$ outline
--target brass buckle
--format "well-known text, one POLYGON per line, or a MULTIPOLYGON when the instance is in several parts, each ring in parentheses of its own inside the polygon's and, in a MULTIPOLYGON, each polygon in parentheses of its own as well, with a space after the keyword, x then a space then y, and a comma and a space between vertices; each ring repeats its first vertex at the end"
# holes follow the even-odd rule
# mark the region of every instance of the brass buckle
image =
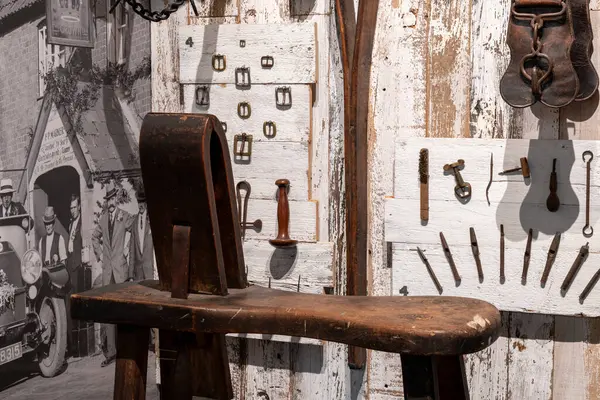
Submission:
POLYGON ((224 55, 218 54, 214 54, 212 57, 212 66, 213 70, 218 71, 224 71, 226 68, 226 58, 224 55))

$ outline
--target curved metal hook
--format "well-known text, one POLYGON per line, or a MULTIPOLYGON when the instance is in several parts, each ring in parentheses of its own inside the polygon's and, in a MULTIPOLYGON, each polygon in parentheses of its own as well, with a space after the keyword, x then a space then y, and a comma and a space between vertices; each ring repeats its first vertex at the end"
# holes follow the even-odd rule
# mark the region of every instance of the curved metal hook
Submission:
POLYGON ((591 162, 594 157, 594 156, 592 152, 593 151, 587 150, 582 153, 582 158, 584 162, 590 162, 591 162), (590 157, 591 158, 587 161, 585 160, 586 155, 589 155, 590 157))

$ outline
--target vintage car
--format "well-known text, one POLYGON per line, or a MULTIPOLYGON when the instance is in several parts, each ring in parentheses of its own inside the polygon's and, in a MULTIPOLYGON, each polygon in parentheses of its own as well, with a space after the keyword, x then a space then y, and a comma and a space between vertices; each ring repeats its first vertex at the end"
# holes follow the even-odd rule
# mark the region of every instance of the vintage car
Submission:
POLYGON ((67 342, 67 319, 65 303, 65 296, 69 288, 69 274, 64 264, 43 265, 41 256, 37 250, 28 248, 26 236, 27 231, 33 227, 33 221, 29 215, 0 218, 0 365, 12 362, 25 356, 33 362, 37 362, 42 375, 50 378, 61 372, 65 361, 67 342))

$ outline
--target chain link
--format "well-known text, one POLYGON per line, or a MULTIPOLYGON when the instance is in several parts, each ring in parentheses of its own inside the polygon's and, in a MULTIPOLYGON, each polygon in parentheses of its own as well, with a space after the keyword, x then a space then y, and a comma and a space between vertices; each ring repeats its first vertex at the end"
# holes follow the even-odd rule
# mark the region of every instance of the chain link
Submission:
MULTIPOLYGON (((136 14, 147 20, 154 22, 157 22, 165 20, 173 13, 177 11, 179 7, 183 5, 187 0, 176 0, 166 6, 163 10, 159 11, 154 11, 148 10, 140 3, 135 0, 125 0, 132 8, 136 14)), ((198 15, 196 8, 192 0, 190 0, 195 13, 198 15)))
POLYGON ((529 20, 532 30, 532 37, 531 52, 522 58, 520 64, 520 71, 525 80, 530 82, 533 94, 537 96, 541 95, 543 85, 550 79, 553 67, 553 64, 549 57, 543 51, 543 46, 540 38, 545 21, 557 21, 563 19, 566 15, 566 4, 563 0, 561 3, 561 10, 557 12, 540 14, 522 13, 516 11, 516 3, 513 3, 511 13, 514 18, 520 20, 529 20), (531 74, 527 73, 526 64, 531 65, 531 74))

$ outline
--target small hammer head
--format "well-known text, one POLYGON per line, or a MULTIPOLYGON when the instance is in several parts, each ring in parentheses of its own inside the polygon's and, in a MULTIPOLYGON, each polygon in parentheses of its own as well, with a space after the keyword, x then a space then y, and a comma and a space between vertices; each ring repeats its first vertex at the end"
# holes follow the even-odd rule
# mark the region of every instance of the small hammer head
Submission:
POLYGON ((521 167, 521 171, 524 178, 529 178, 530 176, 530 170, 528 164, 527 158, 525 157, 521 157, 523 158, 520 158, 521 167))

